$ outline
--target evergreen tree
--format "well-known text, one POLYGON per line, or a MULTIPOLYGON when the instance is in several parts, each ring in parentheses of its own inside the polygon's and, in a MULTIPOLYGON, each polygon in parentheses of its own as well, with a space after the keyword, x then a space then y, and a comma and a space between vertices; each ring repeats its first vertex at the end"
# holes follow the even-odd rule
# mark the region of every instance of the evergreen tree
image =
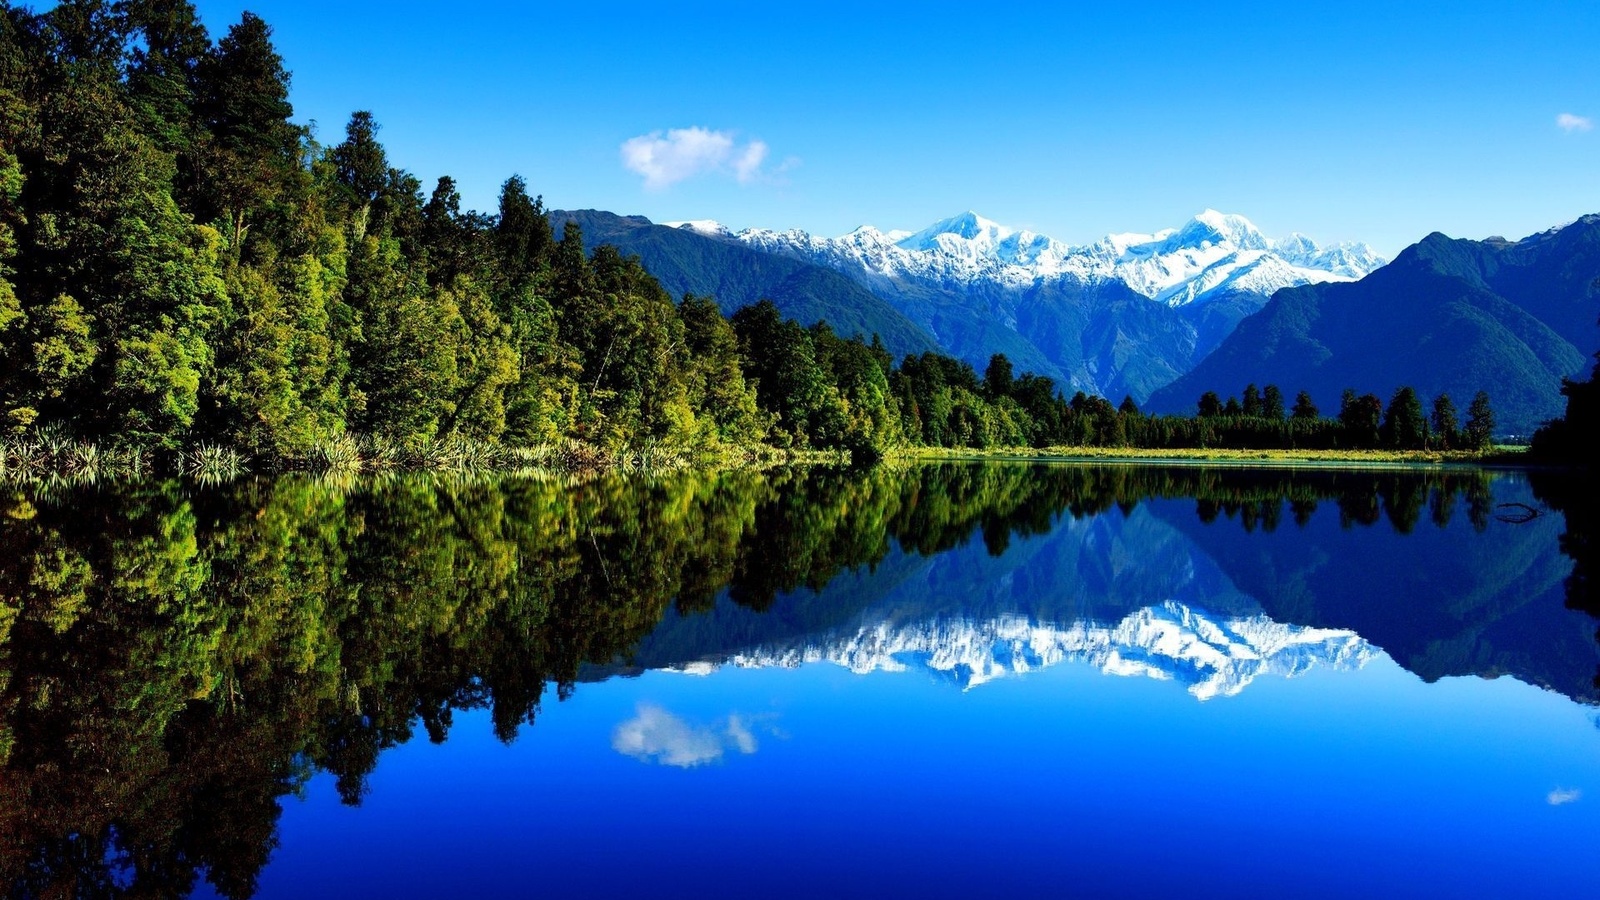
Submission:
POLYGON ((992 355, 985 373, 984 385, 986 397, 991 401, 1010 396, 1014 385, 1013 366, 1009 359, 1002 353, 992 355))
POLYGON ((1422 449, 1427 446, 1428 436, 1427 422, 1419 399, 1414 389, 1405 385, 1396 391, 1387 408, 1381 429, 1385 445, 1397 449, 1422 449))
POLYGON ((511 329, 496 313, 486 285, 464 274, 457 274, 433 295, 433 305, 442 310, 453 310, 455 315, 446 319, 452 330, 443 340, 453 345, 455 380, 446 384, 442 405, 444 414, 440 430, 444 436, 491 442, 498 441, 507 428, 507 393, 520 379, 520 362, 511 329))
POLYGON ((356 234, 358 238, 365 235, 372 205, 381 197, 389 185, 390 169, 385 151, 376 138, 379 127, 370 111, 356 111, 347 124, 345 140, 330 151, 329 159, 332 164, 334 177, 346 203, 357 212, 355 219, 356 234))
POLYGON ((440 427, 454 411, 459 377, 454 336, 459 327, 459 310, 444 297, 431 293, 419 271, 405 262, 398 240, 367 235, 352 250, 349 268, 348 300, 359 316, 361 336, 352 357, 356 403, 352 411, 352 425, 357 432, 378 435, 403 444, 417 444, 445 436, 440 427))
POLYGON ((1276 384, 1270 384, 1265 387, 1263 394, 1261 415, 1266 418, 1275 422, 1284 420, 1285 410, 1283 393, 1276 384))
MULTIPOLYGON (((198 111, 210 135, 200 148, 191 206, 198 221, 225 220, 233 253, 243 254, 247 230, 256 222, 283 230, 304 184, 301 158, 303 130, 291 122, 293 111, 288 99, 290 77, 271 40, 271 28, 259 16, 246 12, 201 63, 198 111)), ((281 232, 268 237, 282 243, 290 236, 281 232)))
POLYGON ((1487 392, 1479 390, 1469 406, 1467 420, 1462 430, 1462 440, 1465 449, 1484 450, 1491 448, 1496 421, 1487 392))
POLYGON ((527 287, 540 269, 547 266, 554 241, 551 225, 539 198, 530 199, 523 178, 513 175, 502 186, 494 235, 500 269, 513 294, 527 287))
POLYGON ((421 242, 427 253, 428 279, 431 285, 439 286, 451 284, 458 278, 474 274, 476 261, 474 257, 476 229, 468 216, 463 214, 460 204, 460 195, 453 178, 442 175, 423 211, 421 242))
POLYGON ((126 86, 129 103, 141 120, 141 130, 166 152, 173 154, 179 168, 179 185, 193 185, 193 174, 203 142, 209 137, 199 119, 202 68, 211 56, 211 41, 189 0, 119 0, 114 8, 119 20, 119 30, 130 44, 126 62, 126 86))
POLYGON ((1456 449, 1460 442, 1458 414, 1453 402, 1447 393, 1441 393, 1433 402, 1430 423, 1431 436, 1437 448, 1447 450, 1456 449))
POLYGON ((1210 418, 1222 415, 1223 407, 1220 398, 1215 392, 1207 391, 1201 397, 1198 403, 1198 415, 1202 418, 1210 418))
POLYGON ((1263 405, 1261 395, 1257 386, 1252 383, 1245 388, 1243 396, 1242 415, 1249 417, 1260 417, 1263 413, 1263 405))
POLYGON ((1292 418, 1301 421, 1312 421, 1320 418, 1320 412, 1314 403, 1309 393, 1301 390, 1297 395, 1296 401, 1292 411, 1292 418))

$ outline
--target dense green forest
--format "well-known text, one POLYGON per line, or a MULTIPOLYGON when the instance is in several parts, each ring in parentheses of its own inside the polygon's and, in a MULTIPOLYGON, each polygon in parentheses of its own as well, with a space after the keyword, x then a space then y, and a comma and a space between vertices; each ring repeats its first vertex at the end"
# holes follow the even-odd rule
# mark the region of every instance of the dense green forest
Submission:
POLYGON ((1156 447, 1477 448, 1488 441, 1487 402, 1459 429, 1448 397, 1424 417, 1414 393, 1401 391, 1384 411, 1374 397, 1347 398, 1338 419, 1320 417, 1305 396, 1289 415, 1275 386, 1226 406, 1209 397, 1196 417, 1151 417, 1080 393, 1068 400, 1048 377, 1020 374, 998 354, 982 377, 964 362, 929 351, 897 361, 876 336, 837 334, 827 323, 799 324, 763 300, 725 317, 711 298, 670 296, 637 260, 603 245, 586 254, 578 223, 554 222, 520 176, 506 179, 492 214, 463 210, 455 181, 440 176, 431 188, 390 162, 371 113, 357 111, 331 146, 291 119, 289 77, 266 22, 248 12, 214 42, 186 0, 70 0, 40 14, 7 4, 0 19, 0 425, 10 442, 64 441, 165 452, 216 444, 273 462, 322 458, 357 439, 397 449, 457 442, 481 446, 530 447, 576 441, 601 453, 659 448, 702 453, 754 447, 847 450, 860 461, 905 444, 956 447, 1091 445, 1156 447))

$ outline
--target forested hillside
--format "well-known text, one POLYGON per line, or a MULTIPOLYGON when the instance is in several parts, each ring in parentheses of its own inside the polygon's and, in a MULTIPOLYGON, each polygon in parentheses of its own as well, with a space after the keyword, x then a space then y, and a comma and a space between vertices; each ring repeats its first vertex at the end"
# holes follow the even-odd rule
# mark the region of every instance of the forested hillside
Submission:
POLYGON ((592 251, 603 245, 614 245, 626 254, 638 256, 645 268, 675 297, 690 293, 714 298, 725 315, 763 299, 771 299, 785 316, 807 324, 824 319, 842 334, 878 335, 895 358, 941 349, 934 337, 880 298, 842 274, 818 264, 767 253, 737 243, 709 238, 690 230, 653 224, 644 218, 593 210, 557 210, 549 214, 557 237, 569 221, 580 226, 586 248, 592 251))

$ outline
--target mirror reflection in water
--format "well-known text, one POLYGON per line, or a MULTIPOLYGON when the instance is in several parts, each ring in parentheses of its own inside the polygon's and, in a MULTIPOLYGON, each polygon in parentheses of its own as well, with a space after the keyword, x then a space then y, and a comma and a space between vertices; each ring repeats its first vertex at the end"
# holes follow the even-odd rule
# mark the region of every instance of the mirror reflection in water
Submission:
MULTIPOLYGON (((947 892, 963 885, 1049 888, 1068 869, 1088 893, 1177 890, 1181 876, 1120 873, 1141 844, 1154 860, 1181 867, 1221 850, 1217 833, 1174 849, 1176 830, 1230 828, 1259 883, 1314 896, 1324 888, 1288 880, 1292 864, 1383 871, 1431 891, 1490 894, 1532 876, 1564 891, 1597 884, 1566 851, 1592 844, 1600 772, 1591 482, 1572 476, 1515 472, 949 463, 855 471, 816 469, 562 479, 255 480, 206 490, 179 482, 6 490, 0 508, 0 872, 17 895, 292 895, 345 870, 360 894, 612 885, 681 895, 724 882, 696 869, 687 822, 747 854, 727 877, 784 874, 773 893, 947 892), (631 874, 586 871, 646 822, 674 826, 631 874), (1520 828, 1502 855, 1447 863, 1449 828, 1520 828), (476 840, 512 854, 430 879, 406 866, 476 840), (1545 787, 1507 798, 1522 776, 1545 787), (819 809, 850 794, 859 808, 819 809)), ((1190 893, 1228 895, 1223 882, 1190 893)))

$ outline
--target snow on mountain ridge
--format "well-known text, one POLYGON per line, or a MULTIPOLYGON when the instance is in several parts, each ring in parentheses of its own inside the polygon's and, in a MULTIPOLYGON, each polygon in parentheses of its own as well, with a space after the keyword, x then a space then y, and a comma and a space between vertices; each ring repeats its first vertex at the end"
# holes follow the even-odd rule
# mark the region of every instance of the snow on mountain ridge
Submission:
POLYGON ((704 235, 714 237, 730 237, 734 235, 733 231, 726 226, 716 220, 704 219, 660 223, 667 227, 677 228, 695 232, 704 235))
POLYGON ((1011 229, 984 218, 971 211, 943 220, 919 232, 908 236, 896 243, 907 250, 929 250, 938 246, 937 239, 942 236, 951 235, 967 241, 975 241, 992 247, 1014 233, 1011 229))
MULTIPOLYGON (((960 619, 897 626, 886 623, 865 625, 827 641, 757 647, 730 656, 720 662, 740 667, 790 667, 826 660, 859 674, 905 670, 913 662, 968 689, 1001 677, 1068 662, 1088 663, 1111 675, 1146 677, 1183 683, 1198 700, 1237 695, 1259 676, 1295 677, 1320 666, 1340 670, 1360 668, 1381 653, 1352 631, 1280 624, 1264 616, 1222 619, 1174 600, 1134 612, 1115 624, 1080 622, 1058 627, 1015 616, 984 622, 960 619)), ((682 668, 703 675, 716 662, 696 661, 682 668)))
MULTIPOLYGON (((1220 289, 1246 290, 1267 295, 1282 287, 1318 282, 1357 280, 1386 262, 1361 243, 1343 243, 1323 247, 1297 233, 1279 242, 1268 238, 1245 217, 1207 209, 1180 227, 1150 234, 1116 233, 1090 245, 1074 246, 1028 231, 1009 228, 969 211, 910 234, 864 226, 838 238, 820 238, 798 230, 748 229, 719 235, 763 250, 817 262, 845 272, 876 278, 922 279, 942 284, 968 284, 984 281, 1019 289, 1043 280, 1067 279, 1084 284, 1118 280, 1141 295, 1173 306, 1202 301, 1220 289)), ((684 224, 706 234, 701 223, 684 224)))

